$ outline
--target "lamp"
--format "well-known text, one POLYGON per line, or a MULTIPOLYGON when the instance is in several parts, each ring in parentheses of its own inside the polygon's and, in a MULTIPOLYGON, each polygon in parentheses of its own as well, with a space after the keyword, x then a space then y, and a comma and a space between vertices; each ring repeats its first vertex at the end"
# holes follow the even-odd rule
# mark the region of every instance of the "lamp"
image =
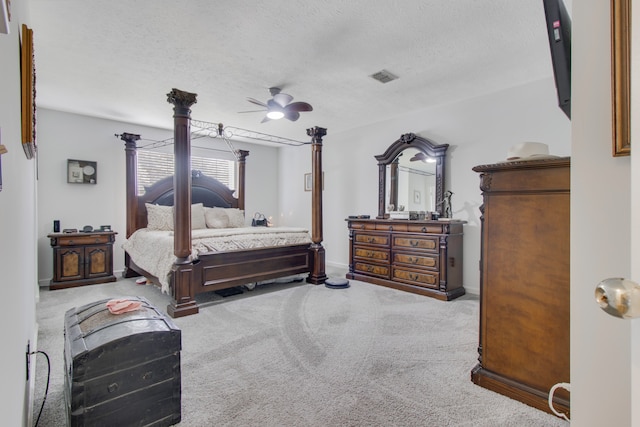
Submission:
POLYGON ((267 112, 266 116, 270 119, 276 120, 284 117, 284 113, 282 111, 278 110, 271 110, 267 112))

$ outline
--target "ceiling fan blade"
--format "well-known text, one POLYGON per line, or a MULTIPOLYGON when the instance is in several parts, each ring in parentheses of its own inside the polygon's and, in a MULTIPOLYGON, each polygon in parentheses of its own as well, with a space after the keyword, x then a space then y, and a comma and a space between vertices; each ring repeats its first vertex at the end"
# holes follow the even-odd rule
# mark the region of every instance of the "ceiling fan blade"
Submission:
POLYGON ((253 98, 248 97, 247 100, 252 103, 263 107, 268 108, 266 104, 260 101, 253 98))
POLYGON ((263 112, 266 110, 262 109, 260 110, 254 110, 240 111, 237 113, 248 113, 259 112, 263 112))
POLYGON ((411 162, 417 161, 421 161, 425 162, 427 157, 426 156, 424 153, 420 152, 418 152, 411 158, 410 159, 411 162))
POLYGON ((302 112, 309 111, 313 111, 313 109, 311 105, 305 102, 294 102, 290 104, 289 104, 284 108, 289 111, 302 112))
POLYGON ((283 108, 293 100, 293 96, 283 93, 278 93, 273 96, 273 100, 283 108))
POLYGON ((285 116, 284 117, 291 121, 295 121, 299 119, 300 115, 300 113, 296 111, 292 111, 287 109, 287 110, 284 111, 285 116))

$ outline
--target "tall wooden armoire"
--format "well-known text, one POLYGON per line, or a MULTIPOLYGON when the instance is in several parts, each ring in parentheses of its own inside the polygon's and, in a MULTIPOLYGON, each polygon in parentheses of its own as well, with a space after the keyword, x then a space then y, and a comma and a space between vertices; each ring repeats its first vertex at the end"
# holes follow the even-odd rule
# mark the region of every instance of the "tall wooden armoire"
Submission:
MULTIPOLYGON (((570 381, 570 319, 569 315, 570 277, 570 157, 498 163, 473 167, 473 171, 480 172, 480 186, 483 195, 482 216, 479 351, 478 364, 470 374, 474 383, 550 413, 548 398, 551 387, 558 383, 570 381)), ((569 414, 569 395, 564 389, 558 388, 554 395, 554 406, 556 410, 569 414)))

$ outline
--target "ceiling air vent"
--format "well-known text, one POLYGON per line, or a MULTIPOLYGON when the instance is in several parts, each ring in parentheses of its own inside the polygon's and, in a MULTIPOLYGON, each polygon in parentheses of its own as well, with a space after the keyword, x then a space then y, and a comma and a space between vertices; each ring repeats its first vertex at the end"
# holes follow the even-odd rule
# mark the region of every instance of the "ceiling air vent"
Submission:
POLYGON ((370 76, 371 77, 376 80, 382 83, 387 83, 398 78, 398 77, 386 70, 382 70, 370 76))

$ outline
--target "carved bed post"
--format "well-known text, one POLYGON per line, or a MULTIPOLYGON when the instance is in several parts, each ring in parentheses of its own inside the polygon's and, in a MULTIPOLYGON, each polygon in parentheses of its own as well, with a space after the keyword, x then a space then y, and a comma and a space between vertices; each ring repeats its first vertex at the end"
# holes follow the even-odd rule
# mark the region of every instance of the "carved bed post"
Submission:
POLYGON ((313 284, 321 284, 325 282, 327 278, 325 271, 325 250, 321 243, 323 239, 322 194, 323 189, 322 162, 322 137, 326 135, 326 129, 318 127, 307 129, 307 135, 312 137, 312 243, 310 248, 312 256, 313 268, 306 281, 313 284))
POLYGON ((390 165, 390 197, 389 195, 390 204, 393 204, 395 210, 399 210, 398 205, 398 187, 399 165, 399 160, 397 157, 390 165))
POLYGON ((246 158, 249 154, 249 151, 243 150, 237 150, 236 153, 238 157, 238 192, 237 196, 238 202, 238 207, 241 211, 245 209, 245 187, 246 165, 246 158))
POLYGON ((136 231, 137 207, 137 150, 136 141, 140 140, 140 135, 127 133, 122 133, 119 138, 125 142, 126 184, 126 205, 128 206, 126 220, 126 238, 129 238, 134 231, 136 231))
POLYGON ((187 263, 191 254, 191 170, 190 123, 190 106, 196 102, 196 94, 173 89, 168 95, 168 102, 174 104, 174 160, 175 164, 174 187, 175 228, 174 233, 174 253, 178 259, 176 263, 187 263))
MULTIPOLYGON (((138 205, 137 200, 137 148, 136 143, 140 138, 140 134, 122 133, 119 138, 125 142, 125 156, 126 178, 126 238, 129 238, 137 228, 137 209, 138 205)), ((128 255, 125 251, 125 268, 122 274, 124 278, 139 276, 136 272, 131 271, 129 267, 130 260, 128 255)))
POLYGON ((196 94, 183 91, 174 88, 167 96, 167 101, 174 105, 174 160, 175 164, 174 183, 174 254, 177 258, 172 269, 172 287, 173 301, 167 308, 168 314, 172 317, 180 317, 197 313, 199 309, 194 299, 195 294, 192 290, 192 283, 196 281, 196 277, 199 271, 191 261, 190 257, 192 248, 191 241, 191 173, 190 108, 192 104, 196 103, 196 94))

